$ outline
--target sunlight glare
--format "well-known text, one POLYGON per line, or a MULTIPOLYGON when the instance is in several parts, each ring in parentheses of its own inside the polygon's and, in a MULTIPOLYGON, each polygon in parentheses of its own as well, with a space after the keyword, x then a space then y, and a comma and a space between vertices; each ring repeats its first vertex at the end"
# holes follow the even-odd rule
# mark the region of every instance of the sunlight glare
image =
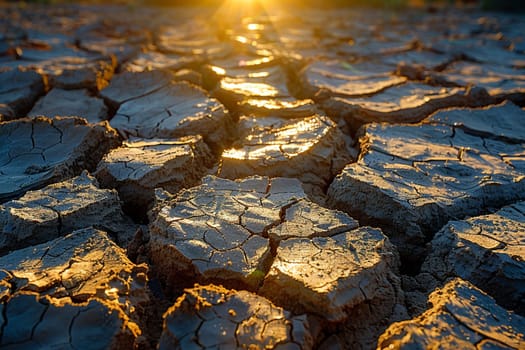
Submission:
POLYGON ((266 78, 270 76, 270 72, 264 71, 260 72, 256 72, 250 73, 248 75, 249 78, 266 78))
POLYGON ((243 60, 239 61, 239 66, 242 67, 247 67, 256 66, 272 62, 274 59, 274 57, 272 56, 268 56, 266 57, 258 58, 250 60, 243 60))
POLYGON ((279 1, 273 0, 224 0, 214 15, 214 21, 221 23, 235 25, 242 23, 242 25, 250 31, 259 31, 264 29, 264 25, 256 22, 261 15, 266 16, 268 13, 268 8, 277 5, 279 1))
POLYGON ((248 38, 247 38, 244 36, 239 35, 235 37, 235 40, 240 43, 245 44, 247 44, 249 42, 248 38))
POLYGON ((262 83, 254 83, 246 82, 241 79, 226 78, 221 81, 220 85, 223 89, 236 92, 237 93, 248 96, 274 97, 278 96, 279 92, 276 88, 268 84, 262 83))
POLYGON ((216 66, 211 66, 211 70, 216 74, 221 76, 225 76, 226 74, 226 70, 220 67, 216 66))
POLYGON ((233 2, 238 4, 242 6, 243 5, 252 4, 261 3, 264 1, 260 0, 232 0, 233 2))
POLYGON ((250 23, 247 25, 247 29, 251 31, 262 30, 264 29, 264 25, 256 23, 250 23))

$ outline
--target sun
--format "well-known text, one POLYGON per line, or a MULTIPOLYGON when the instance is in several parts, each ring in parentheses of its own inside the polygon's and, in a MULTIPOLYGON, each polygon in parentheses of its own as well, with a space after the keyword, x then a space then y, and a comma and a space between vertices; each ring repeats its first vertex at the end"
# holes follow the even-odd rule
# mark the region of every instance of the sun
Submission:
POLYGON ((214 19, 219 22, 237 22, 244 18, 252 17, 256 17, 267 13, 267 6, 278 0, 224 0, 214 14, 214 19))
POLYGON ((264 1, 262 0, 233 0, 236 2, 242 4, 246 4, 261 3, 264 1))
POLYGON ((249 7, 264 8, 269 5, 269 3, 273 0, 225 0, 228 1, 232 1, 235 5, 240 7, 244 7, 248 6, 249 7))

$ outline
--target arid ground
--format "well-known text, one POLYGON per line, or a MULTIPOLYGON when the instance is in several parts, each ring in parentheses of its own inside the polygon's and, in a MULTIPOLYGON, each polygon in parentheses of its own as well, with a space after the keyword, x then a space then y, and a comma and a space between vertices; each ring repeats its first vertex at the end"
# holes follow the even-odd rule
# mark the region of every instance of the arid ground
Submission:
POLYGON ((143 4, 97 5, 2 3, 0 11, 0 349, 454 349, 525 349, 525 14, 481 12, 474 8, 386 9, 278 7, 278 3, 230 0, 218 7, 148 7, 143 4))

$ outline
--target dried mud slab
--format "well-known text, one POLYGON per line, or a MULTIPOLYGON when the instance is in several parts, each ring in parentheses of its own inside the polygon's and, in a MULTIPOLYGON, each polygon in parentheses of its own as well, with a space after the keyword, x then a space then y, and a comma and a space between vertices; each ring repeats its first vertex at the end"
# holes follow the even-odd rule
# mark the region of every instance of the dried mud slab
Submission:
POLYGON ((113 57, 59 57, 59 58, 28 66, 47 77, 51 86, 64 89, 88 89, 94 91, 100 90, 107 86, 113 75, 117 62, 113 57))
POLYGON ((327 209, 307 200, 301 200, 286 208, 282 216, 282 223, 268 230, 268 235, 274 244, 290 238, 302 238, 325 237, 331 236, 355 229, 359 226, 358 222, 346 214, 336 210, 327 209))
POLYGON ((501 104, 479 109, 458 108, 439 111, 429 117, 426 121, 432 123, 446 124, 452 127, 458 127, 470 134, 503 141, 516 144, 525 143, 525 111, 508 100, 501 104))
POLYGON ((502 65, 519 68, 525 68, 525 55, 506 48, 498 41, 488 41, 480 45, 479 41, 472 45, 460 47, 461 49, 466 56, 476 62, 489 63, 491 64, 502 65))
POLYGON ((218 82, 212 94, 220 100, 231 110, 240 115, 268 116, 288 118, 308 117, 319 111, 311 99, 297 99, 293 97, 288 87, 287 74, 284 68, 278 64, 273 56, 237 56, 229 59, 215 62, 213 66, 207 66, 208 72, 204 74, 204 79, 212 85, 215 80, 218 82))
POLYGON ((207 169, 212 166, 214 159, 209 149, 200 136, 195 136, 176 139, 149 139, 131 138, 120 147, 112 150, 102 159, 97 168, 95 175, 103 187, 116 188, 125 205, 135 208, 147 208, 154 199, 154 189, 160 187, 174 194, 182 189, 197 185, 207 169))
POLYGON ((270 240, 264 237, 267 230, 280 223, 282 210, 305 196, 299 181, 294 179, 255 177, 234 181, 208 176, 203 179, 203 184, 180 192, 176 197, 160 202, 154 210, 150 226, 150 250, 151 258, 168 289, 186 287, 194 282, 203 283, 219 283, 229 287, 253 290, 257 289, 271 261, 270 240))
POLYGON ((428 70, 436 70, 438 71, 443 69, 455 59, 454 55, 438 53, 428 50, 412 50, 382 57, 381 56, 381 61, 386 64, 397 65, 401 64, 428 70))
POLYGON ((392 324, 383 335, 379 338, 378 349, 428 349, 432 348, 449 349, 522 349, 525 343, 525 319, 500 307, 490 296, 479 290, 469 283, 459 279, 454 279, 448 283, 441 289, 435 291, 429 297, 429 303, 433 304, 430 309, 414 319, 392 324))
POLYGON ((513 205, 508 206, 492 214, 475 217, 462 221, 451 221, 437 233, 431 243, 431 250, 421 268, 421 273, 430 275, 442 282, 450 276, 458 276, 472 283, 491 295, 499 304, 520 314, 525 315, 525 248, 525 202, 519 202, 513 205))
POLYGON ((325 98, 329 96, 349 96, 353 97, 374 94, 379 92, 387 88, 404 83, 407 79, 403 77, 393 75, 394 67, 387 65, 367 62, 363 63, 351 64, 344 61, 318 61, 310 64, 303 69, 300 74, 300 81, 302 94, 308 97, 313 98, 317 95, 325 98), (322 92, 322 96, 318 95, 322 92))
POLYGON ((178 82, 167 85, 146 95, 128 101, 122 104, 110 123, 113 127, 126 134, 146 138, 171 138, 199 134, 213 147, 221 145, 229 139, 227 130, 231 127, 229 115, 221 103, 210 97, 203 89, 185 82, 178 82))
POLYGON ((99 10, 97 15, 88 23, 78 28, 74 34, 74 39, 78 47, 89 52, 96 53, 107 56, 114 55, 119 63, 126 62, 139 52, 142 47, 146 47, 150 43, 151 19, 148 24, 144 19, 154 15, 151 11, 139 11, 140 15, 132 9, 123 7, 110 9, 104 8, 105 15, 101 15, 99 10))
POLYGON ((226 57, 232 53, 232 47, 230 43, 218 40, 215 36, 214 28, 211 27, 209 19, 196 18, 191 21, 181 21, 182 25, 165 25, 155 31, 155 44, 160 52, 170 54, 174 54, 186 56, 199 56, 206 60, 221 59, 226 57))
MULTIPOLYGON (((110 57, 116 60, 118 70, 121 71, 121 64, 127 62, 140 53, 142 49, 139 36, 144 35, 148 35, 148 29, 139 29, 141 32, 130 33, 128 37, 109 37, 105 35, 96 37, 87 38, 85 32, 83 33, 81 27, 80 31, 75 34, 75 39, 77 43, 78 47, 89 52, 95 53, 105 57, 110 57)), ((114 23, 110 23, 106 21, 107 26, 116 24, 114 23)), ((143 45, 148 45, 144 41, 143 45)))
MULTIPOLYGON (((37 28, 36 26, 26 25, 26 31, 25 36, 22 41, 18 42, 20 50, 17 61, 21 65, 26 65, 43 66, 64 60, 66 61, 83 60, 95 60, 103 58, 99 55, 75 47, 74 38, 67 33, 59 32, 51 33, 41 27, 37 28)), ((44 16, 49 16, 49 14, 40 13, 44 16)), ((44 26, 47 24, 39 23, 44 26)), ((47 25, 51 25, 49 22, 47 25)))
POLYGON ((244 67, 236 69, 224 70, 217 88, 213 91, 213 95, 215 96, 231 109, 235 110, 239 104, 245 100, 252 99, 264 99, 262 100, 275 99, 279 100, 290 98, 291 94, 287 87, 286 73, 281 66, 275 65, 263 68, 251 69, 244 67))
POLYGON ((169 70, 176 71, 191 66, 199 65, 201 62, 200 58, 195 56, 184 56, 173 54, 165 54, 153 51, 142 52, 123 64, 122 70, 129 72, 143 72, 159 70, 169 70))
POLYGON ((85 303, 79 304, 68 302, 62 302, 48 297, 25 293, 18 293, 0 303, 3 314, 0 324, 0 347, 12 349, 62 348, 78 348, 124 350, 134 348, 141 333, 137 325, 128 318, 122 311, 112 304, 96 299, 92 299, 85 303))
POLYGON ((103 100, 90 95, 87 90, 67 90, 54 88, 38 101, 28 114, 28 116, 45 116, 49 117, 60 116, 76 116, 84 118, 91 123, 96 123, 108 119, 108 111, 103 100))
MULTIPOLYGON (((46 78, 49 84, 53 87, 68 89, 87 89, 95 91, 101 89, 106 86, 113 74, 117 64, 115 57, 112 55, 105 56, 78 49, 73 43, 62 42, 56 45, 53 41, 58 40, 59 41, 65 38, 48 38, 52 43, 48 43, 44 41, 34 40, 24 43, 18 48, 21 53, 21 57, 12 63, 24 70, 35 71, 46 78)), ((65 41, 73 41, 73 38, 68 37, 65 41)))
POLYGON ((159 344, 159 349, 182 348, 186 349, 223 348, 239 349, 243 348, 274 349, 280 348, 301 349, 312 349, 314 345, 314 338, 306 315, 293 315, 289 312, 276 306, 266 299, 250 292, 230 290, 215 285, 201 286, 197 285, 193 288, 187 290, 164 315, 164 322, 162 335, 159 344))
POLYGON ((351 308, 367 300, 372 300, 379 291, 377 286, 388 280, 388 275, 393 273, 398 263, 394 248, 380 230, 367 227, 362 227, 326 237, 300 238, 291 238, 281 241, 274 261, 259 293, 295 312, 307 312, 317 314, 331 321, 340 321, 346 319, 351 308))
MULTIPOLYGON (((244 53, 241 49, 240 52, 222 59, 217 59, 213 60, 206 67, 208 74, 215 74, 223 77, 224 75, 232 77, 243 75, 250 71, 256 71, 261 69, 274 67, 279 64, 279 59, 269 50, 259 50, 254 53, 247 49, 244 53)), ((230 38, 237 44, 242 44, 247 33, 243 31, 242 35, 234 36, 230 38)))
POLYGON ((210 177, 204 179, 203 185, 182 191, 175 197, 164 200, 152 211, 152 217, 156 216, 150 225, 150 256, 168 290, 175 290, 191 283, 215 283, 259 292, 277 304, 295 313, 314 313, 330 324, 337 324, 344 329, 346 346, 369 348, 385 328, 389 319, 405 313, 399 277, 397 277, 398 259, 396 251, 379 229, 358 228, 358 223, 346 214, 323 208, 306 199, 298 181, 294 179, 252 177, 236 181, 210 177), (274 249, 277 255, 272 257, 274 249))
MULTIPOLYGON (((328 217, 331 228, 312 232, 309 238, 304 238, 312 225, 292 218, 289 226, 282 229, 292 229, 288 232, 288 237, 294 235, 299 238, 290 238, 280 241, 273 264, 265 278, 259 293, 281 306, 296 313, 306 312, 318 316, 326 337, 330 335, 328 342, 333 346, 336 342, 344 349, 369 349, 375 347, 378 337, 390 323, 407 317, 397 269, 399 264, 397 252, 379 230, 368 227, 353 229, 348 217, 344 218, 332 211, 328 217)), ((318 219, 311 221, 323 223, 322 215, 328 213, 311 208, 313 214, 317 214, 318 219)), ((275 233, 270 231, 270 238, 275 233)), ((289 222, 285 221, 283 227, 289 222)))
POLYGON ((439 87, 415 82, 411 82, 389 88, 371 96, 359 98, 333 97, 322 102, 322 106, 328 114, 342 118, 354 125, 372 122, 407 123, 419 122, 430 114, 441 108, 460 106, 474 107, 488 104, 492 101, 485 91, 481 89, 471 89, 439 87))
POLYGON ((221 166, 218 172, 219 176, 234 179, 257 174, 275 177, 293 177, 298 178, 305 183, 323 188, 327 186, 332 177, 340 171, 346 164, 352 160, 349 150, 352 140, 341 132, 336 125, 326 116, 315 115, 310 117, 290 120, 270 117, 263 118, 241 117, 239 123, 239 139, 231 148, 224 151, 221 158, 221 166))
POLYGON ((26 191, 43 187, 48 184, 66 179, 79 174, 85 169, 92 171, 106 152, 120 144, 117 133, 107 124, 88 125, 85 120, 80 118, 56 118, 50 119, 42 117, 31 119, 22 119, 0 124, 0 147, 3 151, 0 157, 0 202, 21 196, 26 191))
MULTIPOLYGON (((227 57, 223 59, 214 60, 203 66, 201 70, 203 74, 203 78, 207 83, 210 89, 216 88, 222 78, 228 77, 231 78, 240 78, 249 76, 263 78, 268 76, 269 72, 265 73, 265 69, 276 69, 278 63, 275 57, 269 51, 262 55, 245 53, 239 53, 227 57)), ((235 38, 233 37, 229 39, 235 40, 235 38)))
POLYGON ((45 93, 45 86, 43 78, 38 74, 31 71, 10 70, 8 71, 0 72, 0 103, 5 105, 12 111, 14 115, 4 119, 13 119, 16 117, 23 117, 30 110, 37 99, 45 93))
POLYGON ((12 294, 23 292, 32 292, 55 299, 57 303, 86 302, 93 298, 103 299, 107 303, 119 308, 129 316, 134 317, 149 301, 146 284, 147 280, 147 265, 136 265, 127 258, 125 251, 110 240, 105 232, 90 228, 86 228, 49 242, 15 251, 0 258, 2 285, 7 286, 12 294))
POLYGON ((236 107, 237 112, 243 115, 253 115, 259 117, 269 117, 267 116, 291 119, 292 118, 305 118, 320 113, 319 109, 315 104, 313 100, 307 99, 298 100, 290 97, 291 98, 268 99, 250 98, 238 103, 236 107))
MULTIPOLYGON (((363 28, 357 28, 343 24, 348 27, 344 29, 340 28, 336 29, 344 33, 346 43, 336 46, 335 50, 338 56, 342 56, 354 58, 366 58, 370 59, 398 53, 402 53, 413 49, 416 43, 411 40, 409 36, 395 37, 396 33, 388 33, 394 38, 385 38, 383 34, 375 35, 368 30, 362 31, 363 28), (348 35, 357 32, 361 31, 361 36, 348 35)), ((374 16, 374 13, 367 13, 366 16, 374 16)), ((364 19, 360 16, 359 20, 360 22, 364 19)), ((367 24, 374 26, 371 22, 367 24)), ((364 23, 360 25, 368 25, 364 23)), ((412 33, 413 29, 410 32, 412 33)))
MULTIPOLYGON (((324 57, 325 52, 320 51, 319 39, 313 37, 313 24, 311 27, 311 23, 301 23, 296 22, 298 17, 289 18, 281 17, 278 24, 273 23, 265 28, 272 27, 272 31, 271 36, 274 42, 263 46, 283 56, 283 58, 292 58, 300 60, 310 58, 324 57)), ((269 34, 269 31, 265 31, 265 35, 269 34)), ((256 39, 256 43, 260 40, 256 39)))
POLYGON ((173 73, 167 70, 151 70, 153 71, 139 72, 124 72, 115 76, 107 87, 100 91, 100 94, 109 105, 116 110, 121 104, 130 100, 145 96, 166 86, 168 86, 173 79, 174 75, 173 73))
MULTIPOLYGON (((335 178, 328 191, 329 202, 335 207, 345 211, 365 222, 381 226, 401 250, 402 255, 417 257, 426 241, 451 218, 460 218, 469 215, 477 215, 488 207, 502 206, 524 197, 525 176, 523 144, 501 142, 502 127, 491 129, 492 124, 482 125, 484 121, 494 122, 490 119, 470 118, 465 111, 465 130, 461 125, 453 126, 440 124, 404 125, 372 124, 365 126, 362 130, 361 146, 362 152, 357 163, 350 164, 335 178), (480 124, 471 123, 472 128, 499 131, 491 138, 474 135, 468 131, 469 120, 480 124)), ((486 115, 492 109, 482 109, 467 113, 486 115)))
POLYGON ((493 97, 499 99, 510 99, 518 103, 525 103, 525 74, 522 70, 495 64, 486 64, 467 62, 457 62, 448 67, 442 72, 431 75, 431 78, 438 81, 456 84, 460 86, 465 86, 472 85, 483 88, 493 97))
POLYGON ((99 189, 97 180, 84 171, 80 176, 58 183, 52 184, 40 190, 26 192, 21 198, 7 202, 0 206, 0 229, 2 235, 0 239, 0 252, 16 249, 48 241, 84 227, 94 226, 111 233, 121 245, 130 241, 136 228, 132 221, 123 215, 117 191, 111 190, 99 189))

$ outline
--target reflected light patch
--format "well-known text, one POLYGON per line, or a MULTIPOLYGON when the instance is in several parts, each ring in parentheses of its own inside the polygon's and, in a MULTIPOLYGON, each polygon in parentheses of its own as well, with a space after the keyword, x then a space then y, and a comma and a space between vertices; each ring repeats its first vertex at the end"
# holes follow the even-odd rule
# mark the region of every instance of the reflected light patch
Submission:
POLYGON ((324 128, 320 125, 314 125, 311 123, 303 120, 291 126, 283 128, 276 132, 277 138, 289 139, 298 135, 306 135, 310 134, 314 135, 318 135, 318 137, 325 135, 328 131, 328 129, 324 128))
POLYGON ((118 294, 119 290, 116 288, 112 288, 110 289, 106 289, 104 292, 107 297, 111 299, 116 299, 120 296, 118 294))
POLYGON ((242 149, 228 149, 223 152, 223 157, 226 158, 238 159, 242 160, 245 159, 250 159, 250 155, 249 151, 242 149))
POLYGON ((242 67, 249 67, 256 66, 272 62, 274 60, 273 56, 268 56, 270 57, 255 58, 257 59, 249 60, 242 60, 239 62, 239 66, 242 67))
POLYGON ((283 100, 253 99, 249 99, 245 101, 244 100, 244 104, 248 104, 257 107, 270 109, 275 110, 286 108, 296 108, 305 105, 311 104, 314 102, 311 100, 297 100, 289 101, 283 100))
POLYGON ((246 36, 239 36, 241 35, 237 36, 236 35, 235 40, 238 42, 243 44, 247 44, 249 42, 248 38, 244 37, 246 36))
POLYGON ((270 97, 274 97, 278 96, 278 90, 274 87, 268 84, 260 83, 252 83, 240 81, 238 80, 225 78, 221 82, 221 88, 243 94, 243 95, 252 96, 270 97))
POLYGON ((262 71, 264 72, 259 72, 249 73, 248 76, 250 78, 266 78, 270 76, 270 72, 262 71))
POLYGON ((211 66, 211 69, 215 74, 223 76, 226 75, 226 70, 220 67, 216 66, 211 66))
POLYGON ((264 25, 256 23, 250 23, 247 25, 247 29, 251 31, 263 30, 264 29, 264 25))

